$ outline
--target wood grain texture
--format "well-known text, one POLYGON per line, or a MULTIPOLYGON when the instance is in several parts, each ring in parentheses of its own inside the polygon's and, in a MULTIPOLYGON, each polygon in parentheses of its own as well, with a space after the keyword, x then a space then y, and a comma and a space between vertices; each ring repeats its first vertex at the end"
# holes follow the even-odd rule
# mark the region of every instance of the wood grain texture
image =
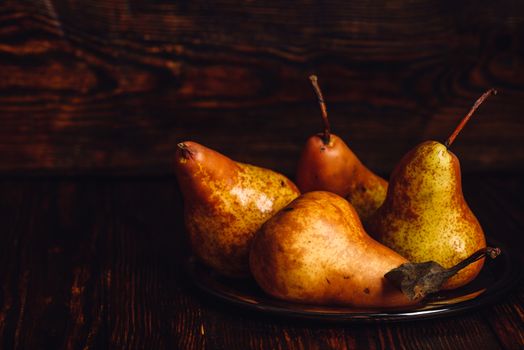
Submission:
POLYGON ((444 140, 475 99, 488 87, 497 87, 501 93, 486 103, 453 146, 467 171, 524 171, 524 132, 520 116, 524 106, 524 3, 517 1, 383 1, 279 2, 272 4, 226 1, 138 1, 14 0, 3 2, 0 10, 0 171, 14 173, 163 175, 171 173, 170 161, 177 141, 193 139, 241 160, 292 174, 302 144, 309 135, 318 131, 320 122, 318 108, 306 77, 314 71, 320 78, 335 130, 371 168, 387 176, 398 159, 418 142, 428 138, 444 140))
MULTIPOLYGON (((8 349, 262 349, 521 349, 524 345, 524 287, 522 283, 508 295, 489 306, 448 318, 391 324, 335 324, 292 320, 248 312, 214 300, 198 292, 183 272, 182 264, 188 253, 182 221, 182 201, 174 179, 69 179, 25 180, 0 178, 0 220, 2 228, 0 239, 0 348, 8 349)), ((516 247, 522 247, 524 187, 519 176, 490 176, 476 175, 465 178, 465 195, 488 232, 507 244, 516 247)))

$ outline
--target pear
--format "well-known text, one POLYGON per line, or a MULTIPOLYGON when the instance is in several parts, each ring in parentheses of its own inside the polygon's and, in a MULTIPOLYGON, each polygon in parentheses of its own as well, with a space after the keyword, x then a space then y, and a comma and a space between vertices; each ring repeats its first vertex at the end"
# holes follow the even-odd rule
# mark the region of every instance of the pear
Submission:
POLYGON ((336 193, 350 201, 364 222, 380 207, 384 200, 387 192, 387 182, 367 168, 351 150, 341 138, 331 133, 326 108, 321 91, 318 85, 317 77, 313 75, 310 79, 317 95, 321 108, 324 127, 324 132, 310 137, 302 150, 296 174, 296 182, 301 192, 320 190, 336 193))
POLYGON ((364 230, 357 214, 352 205, 343 198, 333 193, 322 191, 314 191, 303 194, 277 213, 263 225, 253 240, 250 255, 250 269, 256 281, 263 290, 270 295, 283 300, 310 304, 331 305, 345 305, 364 308, 368 307, 375 308, 401 307, 416 304, 417 300, 411 300, 392 284, 384 278, 385 274, 408 261, 392 250, 372 239, 364 230))
POLYGON ((241 277, 249 274, 248 260, 249 246, 255 233, 267 219, 299 195, 298 189, 288 178, 270 170, 234 161, 221 154, 194 142, 187 141, 179 144, 175 158, 175 170, 184 201, 184 220, 193 252, 199 260, 220 274, 231 277, 241 277))
MULTIPOLYGON (((470 209, 463 195, 459 159, 448 149, 459 132, 477 108, 494 90, 489 90, 478 100, 445 144, 435 141, 427 141, 420 144, 405 155, 397 165, 391 176, 386 201, 368 221, 366 228, 378 240, 413 262, 435 261, 447 269, 479 250, 486 247, 486 240, 482 229, 477 219, 470 209)), ((461 270, 444 284, 444 289, 452 289, 465 285, 476 277, 483 267, 484 258, 461 270)))

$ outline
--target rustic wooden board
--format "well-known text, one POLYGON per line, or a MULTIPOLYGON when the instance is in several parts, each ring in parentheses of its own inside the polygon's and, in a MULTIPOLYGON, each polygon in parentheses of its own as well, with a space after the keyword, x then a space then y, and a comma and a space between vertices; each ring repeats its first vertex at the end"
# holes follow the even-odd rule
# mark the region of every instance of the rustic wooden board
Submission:
MULTIPOLYGON (((349 325, 287 320, 271 316, 249 313, 208 298, 197 292, 183 272, 182 262, 187 253, 182 220, 182 200, 173 179, 139 179, 131 180, 83 179, 14 180, 4 179, 0 181, 0 286, 0 349, 103 349, 108 348, 149 349, 417 349, 521 349, 524 345, 524 287, 522 283, 506 297, 489 306, 449 318, 393 324, 353 324, 349 325)), ((518 176, 472 176, 465 179, 465 195, 486 229, 510 246, 521 247, 524 242, 521 234, 524 227, 522 197, 524 189, 518 176)))
POLYGON ((45 0, 3 1, 0 11, 0 171, 14 173, 163 175, 171 173, 170 161, 177 141, 195 139, 240 160, 271 167, 292 175, 301 145, 319 126, 318 109, 306 76, 317 72, 325 93, 335 132, 343 136, 367 165, 386 176, 401 156, 418 142, 428 138, 445 139, 458 120, 482 91, 493 86, 501 91, 482 108, 454 146, 467 171, 523 171, 524 157, 523 125, 521 121, 524 98, 524 3, 516 1, 385 1, 279 2, 263 5, 258 2, 208 1, 185 2, 105 0, 101 1, 45 0))

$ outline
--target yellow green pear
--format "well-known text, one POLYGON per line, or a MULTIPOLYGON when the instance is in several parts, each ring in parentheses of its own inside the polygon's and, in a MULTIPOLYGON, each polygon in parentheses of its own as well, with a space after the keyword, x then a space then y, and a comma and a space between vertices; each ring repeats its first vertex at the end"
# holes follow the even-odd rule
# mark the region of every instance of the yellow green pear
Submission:
POLYGON ((250 267, 252 274, 259 285, 265 292, 277 298, 289 301, 311 304, 332 305, 345 305, 363 308, 378 308, 401 307, 415 304, 419 301, 411 300, 384 277, 387 272, 407 262, 405 258, 371 238, 364 230, 357 214, 353 207, 347 200, 333 193, 322 191, 314 191, 303 194, 277 213, 263 225, 253 240, 250 255, 250 267))
MULTIPOLYGON (((469 207, 463 195, 459 159, 448 149, 460 130, 485 98, 494 92, 490 90, 479 99, 445 144, 435 141, 428 141, 421 143, 403 157, 394 170, 390 178, 388 192, 384 203, 368 221, 366 228, 373 237, 413 262, 435 261, 448 269, 463 260, 478 250, 487 246, 484 233, 477 219, 469 207)), ((476 277, 482 268, 484 258, 461 270, 444 284, 444 289, 452 289, 465 285, 476 277)))
POLYGON ((237 162, 215 151, 194 142, 188 141, 179 144, 175 157, 175 171, 184 200, 184 219, 192 249, 197 258, 220 274, 231 277, 241 277, 249 274, 248 259, 249 247, 254 234, 267 219, 299 195, 299 191, 293 183, 284 176, 271 170, 237 162))

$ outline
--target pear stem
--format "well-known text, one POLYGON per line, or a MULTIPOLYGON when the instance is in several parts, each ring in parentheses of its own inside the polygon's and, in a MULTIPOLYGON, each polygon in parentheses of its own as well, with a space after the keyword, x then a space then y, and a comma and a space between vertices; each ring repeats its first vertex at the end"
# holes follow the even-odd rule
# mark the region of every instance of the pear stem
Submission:
POLYGON ((454 141, 457 136, 465 125, 469 120, 474 113, 485 100, 492 94, 497 95, 497 91, 492 88, 482 94, 477 100, 472 107, 465 117, 464 117, 456 128, 446 141, 445 144, 446 148, 449 148, 454 141))
POLYGON ((178 143, 177 146, 181 151, 181 155, 186 159, 187 159, 191 158, 194 154, 194 151, 188 146, 185 143, 181 142, 183 143, 178 143))
POLYGON ((489 256, 490 258, 495 259, 501 252, 500 248, 494 247, 496 248, 489 247, 485 247, 487 248, 480 249, 468 257, 452 267, 448 269, 448 272, 454 274, 469 265, 478 260, 479 260, 485 256, 489 256))
POLYGON ((330 140, 331 129, 329 123, 326 105, 320 88, 318 84, 318 79, 316 75, 311 75, 309 78, 312 84, 318 100, 320 106, 322 118, 324 129, 323 138, 323 142, 325 145, 329 144, 330 140))
POLYGON ((486 247, 475 252, 467 258, 452 267, 448 269, 433 261, 429 261, 418 263, 412 263, 408 262, 397 267, 388 272, 384 275, 386 279, 399 289, 411 300, 423 299, 428 294, 437 292, 441 290, 443 284, 460 270, 472 263, 486 256, 488 256, 493 259, 497 257, 502 251, 498 248, 486 247))

